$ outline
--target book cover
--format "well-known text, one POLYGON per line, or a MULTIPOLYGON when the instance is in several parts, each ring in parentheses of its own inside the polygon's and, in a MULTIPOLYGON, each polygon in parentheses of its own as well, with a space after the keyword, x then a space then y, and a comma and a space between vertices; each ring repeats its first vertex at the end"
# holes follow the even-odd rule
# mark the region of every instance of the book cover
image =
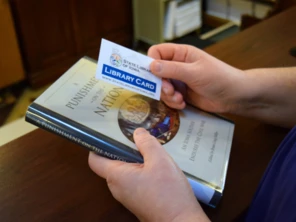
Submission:
POLYGON ((82 58, 74 65, 29 106, 26 115, 26 121, 73 141, 100 155, 110 158, 130 162, 144 162, 142 157, 135 146, 132 135, 134 130, 139 127, 146 128, 163 146, 176 162, 186 175, 193 189, 196 196, 200 201, 215 207, 223 194, 234 128, 233 123, 217 116, 203 112, 193 107, 189 106, 181 112, 170 108, 163 103, 96 79, 96 62, 86 58, 82 58))

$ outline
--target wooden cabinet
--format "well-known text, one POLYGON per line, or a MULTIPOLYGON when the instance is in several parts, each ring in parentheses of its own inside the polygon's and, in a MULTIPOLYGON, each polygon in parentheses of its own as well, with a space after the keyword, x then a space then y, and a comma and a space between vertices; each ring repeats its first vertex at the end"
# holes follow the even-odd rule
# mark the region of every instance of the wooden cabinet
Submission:
POLYGON ((97 59, 101 38, 105 38, 123 45, 130 47, 132 43, 132 7, 131 0, 111 0, 107 1, 91 0, 11 0, 11 4, 13 9, 18 31, 21 48, 23 53, 25 68, 28 75, 28 79, 32 86, 40 86, 55 80, 58 77, 80 58, 86 55, 97 59))
POLYGON ((21 58, 18 46, 12 18, 10 10, 8 1, 0 0, 0 88, 8 86, 24 79, 25 77, 22 65, 21 58))
POLYGON ((132 42, 132 5, 131 1, 127 0, 110 0, 106 1, 94 0, 74 0, 73 9, 74 16, 73 16, 75 27, 75 35, 77 38, 77 44, 79 52, 83 52, 86 50, 89 56, 97 58, 98 54, 98 49, 101 42, 101 38, 103 37, 107 39, 124 45, 130 47, 132 42))

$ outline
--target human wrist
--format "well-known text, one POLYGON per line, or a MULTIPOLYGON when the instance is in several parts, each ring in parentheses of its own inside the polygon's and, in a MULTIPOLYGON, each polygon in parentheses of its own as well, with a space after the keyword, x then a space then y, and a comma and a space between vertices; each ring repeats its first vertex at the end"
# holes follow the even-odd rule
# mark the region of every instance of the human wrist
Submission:
POLYGON ((196 205, 195 203, 191 203, 188 207, 187 209, 181 209, 177 211, 173 211, 171 212, 166 210, 170 210, 169 209, 159 212, 152 214, 151 214, 144 216, 136 215, 140 221, 147 222, 161 221, 164 222, 184 222, 182 221, 191 222, 197 222, 195 221, 202 222, 207 222, 211 221, 209 219, 197 201, 196 200, 196 205))
POLYGON ((197 222, 195 221, 202 222, 207 222, 211 221, 209 219, 203 211, 202 209, 201 209, 190 212, 183 212, 180 214, 176 216, 171 220, 169 221, 174 222, 184 222, 182 221, 191 222, 197 222))
POLYGON ((233 102, 229 109, 229 113, 237 115, 250 116, 259 111, 266 108, 270 106, 269 105, 264 96, 264 89, 262 89, 262 84, 259 79, 255 68, 250 70, 244 70, 238 81, 235 85, 233 92, 233 102))

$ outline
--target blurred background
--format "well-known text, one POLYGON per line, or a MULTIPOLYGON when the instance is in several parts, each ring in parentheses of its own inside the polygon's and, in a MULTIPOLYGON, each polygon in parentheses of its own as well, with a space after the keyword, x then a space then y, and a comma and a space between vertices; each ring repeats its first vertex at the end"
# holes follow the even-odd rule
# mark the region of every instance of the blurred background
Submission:
POLYGON ((81 57, 89 56, 97 60, 101 39, 101 37, 145 54, 150 46, 156 44, 164 42, 172 42, 193 45, 202 49, 232 36, 295 5, 296 0, 110 0, 106 1, 90 0, 0 0, 0 145, 5 143, 34 129, 30 124, 25 123, 23 118, 28 105, 81 57))

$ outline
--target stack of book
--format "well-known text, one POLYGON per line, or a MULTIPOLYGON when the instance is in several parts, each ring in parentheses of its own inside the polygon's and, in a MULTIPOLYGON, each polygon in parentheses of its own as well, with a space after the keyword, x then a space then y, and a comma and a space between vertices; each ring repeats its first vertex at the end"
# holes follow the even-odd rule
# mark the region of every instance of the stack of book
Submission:
POLYGON ((201 17, 201 4, 200 0, 183 1, 171 0, 167 5, 164 22, 164 40, 171 40, 175 38, 181 37, 199 28, 202 24, 201 17))

